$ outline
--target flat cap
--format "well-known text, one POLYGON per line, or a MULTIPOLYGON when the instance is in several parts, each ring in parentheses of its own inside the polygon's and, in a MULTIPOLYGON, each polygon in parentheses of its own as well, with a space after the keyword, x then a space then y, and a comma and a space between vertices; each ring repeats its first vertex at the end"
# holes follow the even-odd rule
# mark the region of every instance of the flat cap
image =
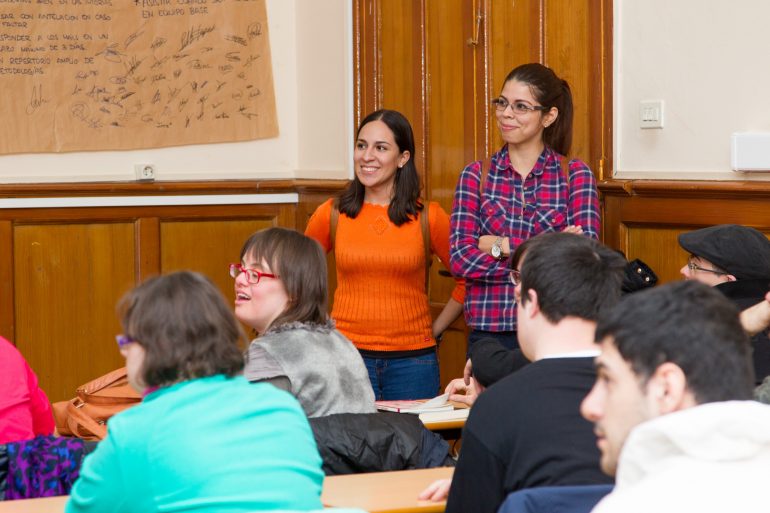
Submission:
POLYGON ((705 259, 733 275, 737 280, 748 279, 770 279, 770 242, 764 234, 753 228, 731 224, 724 224, 705 228, 682 234, 678 238, 680 246, 691 254, 705 259))

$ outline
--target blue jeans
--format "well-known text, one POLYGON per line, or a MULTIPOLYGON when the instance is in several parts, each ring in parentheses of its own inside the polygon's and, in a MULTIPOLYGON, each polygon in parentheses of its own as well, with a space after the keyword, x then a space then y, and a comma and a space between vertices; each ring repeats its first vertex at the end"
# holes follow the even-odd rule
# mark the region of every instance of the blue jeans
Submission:
POLYGON ((466 358, 470 352, 470 347, 477 341, 484 338, 491 338, 495 339, 508 349, 511 350, 519 348, 519 345, 517 337, 517 332, 515 331, 494 332, 471 329, 468 338, 468 348, 466 352, 466 358))
POLYGON ((430 354, 415 357, 395 358, 363 358, 367 369, 376 400, 403 400, 431 398, 437 395, 440 386, 438 360, 435 352, 430 354))

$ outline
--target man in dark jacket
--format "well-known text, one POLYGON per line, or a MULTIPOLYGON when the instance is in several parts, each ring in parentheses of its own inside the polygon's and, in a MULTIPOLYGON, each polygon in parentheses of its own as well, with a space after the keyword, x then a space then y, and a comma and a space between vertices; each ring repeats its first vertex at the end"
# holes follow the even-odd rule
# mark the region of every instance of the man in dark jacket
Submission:
MULTIPOLYGON (((726 224, 708 227, 679 235, 679 245, 690 254, 687 264, 680 271, 685 279, 698 281, 713 287, 731 300, 742 310, 761 302, 770 288, 770 241, 756 229, 739 225, 726 224)), ((753 359, 757 385, 766 376, 770 375, 770 344, 766 332, 762 332, 752 337, 753 359)))
POLYGON ((435 483, 421 494, 420 498, 441 499, 449 488, 446 513, 495 513, 509 492, 531 487, 604 484, 613 482, 599 469, 599 453, 591 425, 580 416, 579 405, 595 381, 594 359, 599 353, 594 337, 595 322, 599 314, 616 303, 620 296, 625 260, 614 251, 588 238, 566 233, 547 233, 532 239, 517 277, 515 291, 518 307, 518 337, 523 353, 532 363, 500 380, 479 396, 471 411, 463 432, 463 445, 451 485, 445 481, 435 483))

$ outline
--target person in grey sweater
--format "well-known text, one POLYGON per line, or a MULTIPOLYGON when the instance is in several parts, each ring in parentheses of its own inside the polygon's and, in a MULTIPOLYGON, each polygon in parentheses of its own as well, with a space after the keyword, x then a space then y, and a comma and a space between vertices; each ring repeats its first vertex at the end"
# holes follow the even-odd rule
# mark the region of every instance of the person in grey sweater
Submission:
POLYGON ((244 376, 251 382, 268 382, 295 395, 309 418, 341 413, 375 413, 374 395, 362 357, 352 343, 336 329, 328 314, 327 301, 328 293, 326 260, 323 251, 316 241, 292 230, 275 227, 255 232, 243 245, 239 264, 230 264, 230 275, 234 278, 235 314, 240 321, 253 329, 257 335, 248 348, 244 376))

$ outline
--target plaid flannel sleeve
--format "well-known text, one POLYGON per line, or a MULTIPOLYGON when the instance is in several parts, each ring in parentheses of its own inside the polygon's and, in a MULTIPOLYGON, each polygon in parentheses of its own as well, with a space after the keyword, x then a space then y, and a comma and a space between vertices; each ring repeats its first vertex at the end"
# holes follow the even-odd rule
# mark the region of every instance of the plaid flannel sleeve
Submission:
POLYGON ((600 235, 601 225, 599 201, 595 177, 587 165, 579 160, 570 162, 570 183, 569 210, 572 224, 581 226, 585 235, 598 240, 600 235))
POLYGON ((495 282, 500 281, 504 283, 507 279, 506 260, 499 261, 478 248, 478 240, 480 233, 480 219, 479 215, 480 205, 479 190, 480 186, 481 162, 477 161, 467 166, 460 174, 453 201, 452 213, 450 219, 450 269, 453 275, 469 279, 495 282))

